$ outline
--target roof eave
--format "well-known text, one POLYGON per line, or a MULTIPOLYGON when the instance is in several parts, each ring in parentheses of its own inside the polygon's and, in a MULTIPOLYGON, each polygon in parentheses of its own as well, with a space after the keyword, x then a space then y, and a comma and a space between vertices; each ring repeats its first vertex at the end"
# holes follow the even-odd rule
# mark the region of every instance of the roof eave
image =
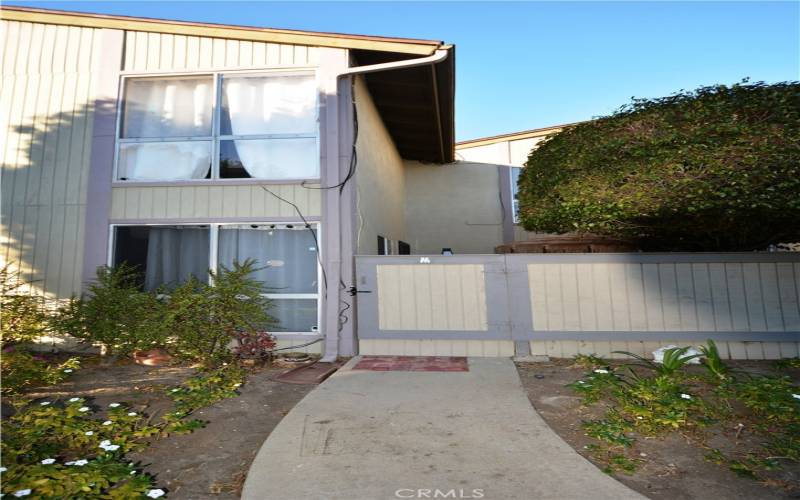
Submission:
POLYGON ((430 55, 443 45, 441 41, 342 34, 226 25, 122 16, 117 16, 21 7, 3 6, 0 10, 0 18, 5 20, 98 28, 103 28, 194 36, 301 45, 402 53, 420 55, 430 55))

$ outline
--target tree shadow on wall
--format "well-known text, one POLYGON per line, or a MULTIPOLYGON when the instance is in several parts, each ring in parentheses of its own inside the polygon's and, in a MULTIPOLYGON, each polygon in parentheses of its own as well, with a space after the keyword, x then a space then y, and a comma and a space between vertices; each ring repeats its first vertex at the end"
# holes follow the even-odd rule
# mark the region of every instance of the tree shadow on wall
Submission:
MULTIPOLYGON (((73 108, 48 115, 26 114, 9 125, 6 134, 6 147, 1 176, 2 214, 0 221, 3 242, 1 258, 3 264, 10 264, 13 269, 19 270, 21 279, 31 284, 31 291, 56 299, 63 299, 80 292, 81 287, 87 189, 90 172, 93 132, 101 127, 105 130, 114 130, 115 102, 104 100, 86 104, 76 104, 73 108)), ((113 150, 107 160, 113 161, 113 150)))

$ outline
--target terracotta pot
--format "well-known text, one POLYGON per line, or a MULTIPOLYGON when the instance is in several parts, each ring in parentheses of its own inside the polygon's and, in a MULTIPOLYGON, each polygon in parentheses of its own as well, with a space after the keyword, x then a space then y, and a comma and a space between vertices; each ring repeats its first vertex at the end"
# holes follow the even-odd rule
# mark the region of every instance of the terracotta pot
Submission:
POLYGON ((158 366, 170 363, 173 358, 167 352, 162 349, 152 349, 145 351, 136 351, 133 353, 134 361, 138 364, 149 366, 158 366))

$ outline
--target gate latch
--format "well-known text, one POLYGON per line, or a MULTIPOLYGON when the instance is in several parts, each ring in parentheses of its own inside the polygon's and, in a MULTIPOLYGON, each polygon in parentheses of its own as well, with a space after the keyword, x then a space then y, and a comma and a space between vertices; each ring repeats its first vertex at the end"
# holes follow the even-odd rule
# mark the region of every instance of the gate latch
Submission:
POLYGON ((372 293, 371 291, 365 290, 359 290, 354 286, 353 286, 348 289, 348 294, 351 296, 356 296, 356 294, 363 293, 372 293))

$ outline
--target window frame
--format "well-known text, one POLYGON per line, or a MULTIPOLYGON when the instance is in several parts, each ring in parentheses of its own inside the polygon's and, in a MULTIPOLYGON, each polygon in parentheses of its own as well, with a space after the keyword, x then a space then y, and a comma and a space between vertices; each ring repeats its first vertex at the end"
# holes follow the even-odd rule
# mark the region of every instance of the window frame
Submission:
POLYGON ((273 183, 279 184, 306 182, 319 182, 321 178, 321 132, 319 78, 316 68, 293 68, 244 69, 206 70, 174 72, 124 72, 120 74, 116 112, 115 137, 112 184, 118 186, 147 185, 173 185, 188 184, 193 185, 273 183), (221 135, 222 95, 222 79, 227 75, 233 75, 241 77, 290 76, 312 76, 315 82, 315 113, 316 129, 313 133, 233 135, 221 135), (160 80, 174 78, 207 76, 212 78, 212 99, 211 136, 139 138, 121 138, 122 120, 125 103, 126 81, 133 79, 145 79, 160 80), (220 178, 220 142, 228 140, 273 139, 293 139, 296 138, 314 138, 317 176, 280 179, 238 178, 220 178), (121 144, 166 143, 169 142, 211 142, 211 160, 210 179, 141 180, 124 180, 119 178, 119 164, 121 144))
MULTIPOLYGON (((306 226, 303 221, 291 222, 284 221, 276 222, 267 220, 262 222, 243 221, 209 222, 161 222, 157 223, 135 222, 113 223, 109 225, 108 247, 106 263, 109 268, 114 266, 116 230, 119 227, 131 227, 190 226, 194 227, 203 226, 209 226, 209 269, 213 269, 216 274, 219 270, 218 256, 219 252, 219 231, 222 226, 257 225, 294 226, 306 226)), ((317 321, 316 330, 299 332, 293 331, 269 332, 276 335, 315 335, 319 333, 322 319, 322 307, 321 300, 323 295, 322 284, 323 277, 321 263, 323 258, 322 249, 318 243, 317 248, 316 268, 317 272, 317 286, 316 293, 265 293, 260 295, 271 300, 294 299, 315 299, 317 304, 317 321)), ((310 228, 316 230, 317 241, 321 241, 321 223, 317 221, 309 221, 310 228)), ((213 281, 209 275, 208 284, 213 285, 213 281)))

